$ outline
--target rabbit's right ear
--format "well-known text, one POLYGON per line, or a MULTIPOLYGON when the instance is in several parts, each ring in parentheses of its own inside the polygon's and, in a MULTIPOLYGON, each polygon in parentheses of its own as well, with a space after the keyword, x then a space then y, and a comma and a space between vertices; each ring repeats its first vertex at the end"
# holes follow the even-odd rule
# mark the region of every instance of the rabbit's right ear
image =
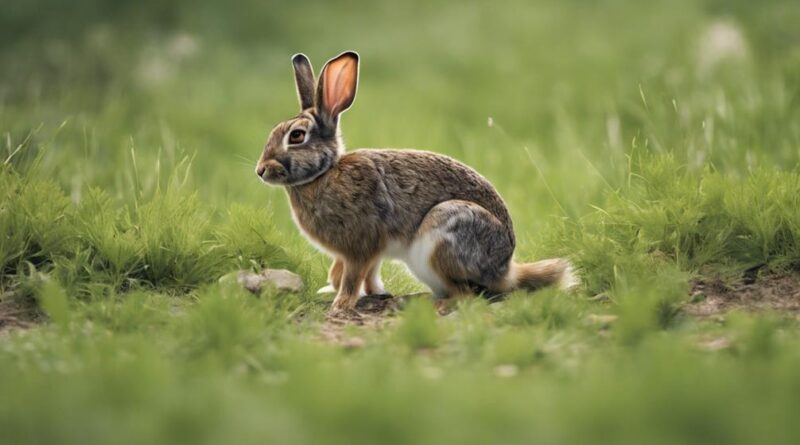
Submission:
POLYGON ((359 60, 358 54, 353 51, 347 51, 328 61, 321 72, 317 92, 317 98, 316 102, 317 108, 325 117, 335 122, 340 114, 351 106, 355 98, 358 80, 359 60))
POLYGON ((315 90, 315 83, 313 71, 310 61, 304 54, 298 52, 292 59, 296 83, 297 92, 301 107, 301 111, 310 108, 314 106, 315 90))

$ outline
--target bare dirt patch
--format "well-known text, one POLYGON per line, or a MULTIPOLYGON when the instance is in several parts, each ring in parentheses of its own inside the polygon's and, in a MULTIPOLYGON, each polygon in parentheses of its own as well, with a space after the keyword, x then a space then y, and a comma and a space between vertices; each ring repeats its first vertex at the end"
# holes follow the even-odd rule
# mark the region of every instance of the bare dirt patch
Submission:
POLYGON ((379 330, 391 325, 396 321, 396 315, 409 300, 416 298, 425 298, 429 293, 421 292, 396 297, 391 295, 370 295, 361 297, 357 302, 355 310, 330 312, 321 327, 319 336, 322 340, 349 348, 356 348, 364 346, 366 342, 363 338, 357 335, 358 329, 363 328, 374 330, 379 330))
POLYGON ((364 346, 366 342, 363 338, 356 335, 351 335, 348 331, 348 327, 354 326, 365 327, 372 329, 381 329, 391 323, 394 315, 399 309, 401 305, 401 299, 388 295, 370 295, 359 298, 355 310, 347 311, 337 311, 329 313, 320 330, 320 338, 324 341, 340 345, 347 348, 356 348, 364 346))
POLYGON ((12 329, 22 329, 29 328, 41 321, 42 316, 37 309, 30 304, 26 304, 11 299, 7 300, 0 300, 0 334, 4 333, 12 329))
POLYGON ((733 283, 727 283, 720 279, 700 279, 692 281, 692 301, 684 306, 683 310, 689 314, 702 317, 711 316, 734 310, 755 311, 764 311, 768 310, 784 312, 800 312, 800 275, 796 274, 755 277, 746 274, 743 278, 733 283))

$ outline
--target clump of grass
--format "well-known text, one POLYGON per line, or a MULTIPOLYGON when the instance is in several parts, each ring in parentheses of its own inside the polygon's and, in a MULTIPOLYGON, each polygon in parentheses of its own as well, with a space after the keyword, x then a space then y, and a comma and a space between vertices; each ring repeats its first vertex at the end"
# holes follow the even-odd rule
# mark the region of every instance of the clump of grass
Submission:
POLYGON ((141 254, 142 264, 140 273, 144 280, 155 285, 162 284, 179 288, 193 287, 208 280, 220 271, 220 266, 227 259, 209 248, 208 215, 201 210, 195 196, 167 192, 162 196, 158 196, 134 209, 126 228, 132 231, 142 248, 141 254))
POLYGON ((70 223, 73 213, 69 200, 54 183, 30 177, 26 177, 14 172, 10 166, 4 165, 0 167, 0 231, 3 235, 0 239, 0 283, 5 282, 15 275, 22 272, 26 264, 35 269, 42 269, 52 265, 54 259, 69 254, 75 246, 76 240, 75 233, 71 230, 70 223))
POLYGON ((251 268, 260 269, 265 267, 297 269, 297 261, 288 254, 283 246, 277 241, 281 238, 272 222, 273 215, 265 209, 257 209, 244 206, 240 204, 234 204, 229 209, 225 219, 215 232, 215 236, 219 244, 219 248, 225 250, 226 254, 234 258, 239 268, 251 268))
POLYGON ((542 348, 542 332, 531 328, 527 329, 509 330, 502 333, 493 339, 489 353, 491 362, 498 365, 514 365, 520 367, 524 367, 540 361, 545 358, 545 353, 542 348))
POLYGON ((718 271, 742 271, 756 266, 779 271, 800 268, 800 232, 798 222, 800 174, 759 169, 749 173, 744 181, 707 169, 699 173, 691 172, 669 155, 647 157, 632 174, 632 186, 623 188, 609 195, 606 205, 573 224, 565 223, 557 236, 561 239, 572 238, 569 252, 579 264, 589 292, 595 294, 616 287, 622 275, 650 276, 673 267, 691 273, 718 271))
POLYGON ((498 323, 516 327, 535 326, 543 326, 549 329, 558 330, 570 325, 576 320, 578 313, 574 299, 554 289, 545 289, 536 294, 536 298, 531 298, 526 294, 520 294, 512 296, 498 314, 498 323))
MULTIPOLYGON (((72 276, 73 280, 92 281, 100 280, 109 283, 112 287, 121 289, 135 284, 134 277, 142 267, 142 247, 133 230, 126 230, 124 210, 116 207, 112 199, 100 189, 89 189, 83 198, 76 219, 77 228, 82 234, 81 238, 86 248, 85 255, 75 274, 81 273, 82 276, 72 276)), ((61 268, 62 275, 66 272, 65 267, 61 268)))
POLYGON ((688 294, 685 275, 676 269, 665 268, 658 273, 647 278, 640 276, 635 276, 630 279, 620 283, 614 291, 616 305, 614 309, 619 317, 612 328, 621 342, 629 344, 636 344, 651 333, 674 327, 680 315, 680 304, 686 300, 688 294))
POLYGON ((413 350, 433 348, 439 345, 442 340, 442 328, 437 322, 437 315, 431 302, 426 299, 419 298, 411 301, 405 309, 401 326, 397 330, 397 339, 404 345, 413 350))
POLYGON ((99 190, 92 190, 78 207, 75 229, 82 243, 82 247, 88 250, 88 266, 94 272, 119 288, 140 284, 169 287, 178 290, 194 288, 219 273, 228 258, 214 251, 211 247, 212 236, 208 225, 209 213, 200 207, 196 197, 176 190, 161 192, 129 209, 116 207, 110 198, 99 190))
MULTIPOLYGON (((125 2, 10 0, 0 12, 0 240, 0 437, 12 443, 254 443, 599 443, 797 443, 800 346, 794 315, 731 313, 700 320, 679 315, 689 279, 694 274, 740 273, 747 268, 783 273, 797 268, 800 109, 797 98, 800 2, 790 0, 614 1, 603 2, 514 0, 500 8, 488 2, 354 1, 345 9, 328 2, 249 2, 241 9, 206 0, 125 2), (544 292, 514 295, 503 303, 463 302, 452 316, 439 318, 427 302, 414 304, 377 328, 356 325, 343 332, 355 341, 342 345, 319 332, 328 301, 309 293, 249 295, 216 279, 239 268, 287 267, 301 274, 311 292, 324 283, 327 261, 298 236, 282 190, 262 187, 251 171, 271 124, 297 111, 288 54, 304 50, 316 63, 340 50, 341 41, 363 54, 362 77, 357 102, 341 121, 348 147, 417 147, 451 155, 475 168, 497 187, 513 215, 520 261, 566 254, 580 266, 585 285, 578 293, 544 292), (16 296, 39 305, 51 321, 26 330, 5 330, 16 296), (715 58, 702 39, 715 39, 732 58, 715 58), (340 23, 335 40, 326 35, 329 23, 340 23), (303 27, 321 28, 321 33, 285 32, 303 27)), ((400 295, 421 289, 394 264, 386 264, 386 289, 400 295)))
POLYGON ((173 187, 160 191, 129 206, 120 205, 100 189, 89 189, 78 204, 72 202, 58 186, 31 173, 20 174, 5 166, 0 172, 4 192, 0 198, 0 227, 7 235, 0 240, 1 285, 10 288, 17 288, 26 275, 33 273, 51 273, 74 290, 87 294, 93 293, 91 287, 109 286, 112 291, 144 286, 171 289, 177 292, 184 292, 214 280, 233 267, 289 267, 300 264, 274 241, 280 237, 265 214, 242 207, 234 207, 221 228, 212 231, 209 222, 214 211, 201 205, 195 195, 173 187))
POLYGON ((198 295, 197 304, 191 308, 185 321, 185 335, 188 340, 187 349, 190 355, 205 354, 213 353, 228 362, 240 357, 261 340, 264 333, 263 315, 252 310, 251 300, 254 298, 244 290, 227 288, 223 290, 217 287, 208 289, 198 295))
POLYGON ((156 293, 143 289, 132 290, 122 293, 95 286, 90 294, 80 301, 79 309, 74 311, 78 313, 85 319, 102 326, 112 332, 116 333, 157 332, 170 324, 176 318, 177 314, 182 314, 189 302, 181 302, 164 294, 156 293))
POLYGON ((39 305, 51 321, 58 325, 62 330, 66 331, 71 323, 72 313, 70 302, 66 293, 62 287, 55 280, 48 280, 42 284, 37 296, 39 301, 39 305))

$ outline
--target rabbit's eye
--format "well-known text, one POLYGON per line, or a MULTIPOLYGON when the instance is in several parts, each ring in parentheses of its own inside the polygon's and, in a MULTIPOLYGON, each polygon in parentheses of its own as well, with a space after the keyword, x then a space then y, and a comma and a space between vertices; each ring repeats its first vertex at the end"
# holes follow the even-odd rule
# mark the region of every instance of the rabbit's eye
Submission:
POLYGON ((294 129, 296 130, 292 130, 289 136, 288 142, 291 144, 299 144, 304 142, 306 134, 306 131, 299 129, 294 129))

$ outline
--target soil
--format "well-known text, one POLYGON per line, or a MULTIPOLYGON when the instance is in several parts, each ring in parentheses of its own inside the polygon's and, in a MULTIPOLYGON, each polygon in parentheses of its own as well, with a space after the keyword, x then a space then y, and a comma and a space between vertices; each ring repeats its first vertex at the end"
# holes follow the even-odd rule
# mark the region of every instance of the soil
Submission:
POLYGON ((732 283, 727 283, 720 279, 697 279, 692 282, 692 300, 684 306, 683 310, 689 314, 701 317, 707 317, 727 312, 733 310, 741 310, 755 312, 759 311, 800 312, 800 274, 776 275, 757 277, 745 275, 739 280, 732 283))
POLYGON ((382 329, 393 324, 396 320, 395 316, 410 299, 423 298, 431 294, 422 292, 396 297, 388 294, 380 295, 369 295, 359 298, 355 310, 330 312, 321 327, 319 336, 322 340, 340 345, 346 348, 356 348, 364 346, 366 342, 363 338, 353 334, 353 330, 347 327, 364 327, 375 330, 382 329))
POLYGON ((367 343, 363 338, 349 333, 348 326, 354 326, 367 327, 373 329, 380 329, 392 323, 394 319, 393 315, 400 309, 400 299, 389 295, 370 295, 359 298, 355 310, 341 311, 333 311, 329 313, 321 327, 319 337, 324 341, 340 345, 346 348, 357 348, 362 347, 367 343))
MULTIPOLYGON (((772 311, 800 314, 800 274, 772 275, 761 277, 745 273, 742 278, 734 282, 726 282, 719 278, 704 278, 696 279, 691 282, 691 301, 683 306, 683 311, 693 316, 706 317, 717 315, 733 310, 756 311, 772 311)), ((361 347, 365 342, 359 337, 347 334, 347 326, 356 326, 381 329, 395 322, 395 315, 409 299, 418 297, 426 294, 413 294, 399 297, 388 295, 371 295, 360 298, 355 310, 330 313, 323 324, 320 333, 320 338, 349 347, 361 347)), ((31 305, 8 299, 0 299, 0 335, 14 329, 26 329, 42 321, 42 314, 31 305)))
MULTIPOLYGON (((683 306, 683 312, 702 318, 718 315, 734 310, 741 310, 753 312, 764 311, 771 311, 800 314, 800 274, 773 275, 763 276, 747 271, 738 281, 726 282, 719 278, 708 278, 696 279, 691 282, 691 300, 683 306)), ((320 337, 324 340, 349 348, 363 347, 367 341, 357 335, 358 331, 348 330, 347 326, 356 326, 374 329, 383 329, 396 321, 395 315, 409 299, 419 296, 415 294, 401 297, 386 295, 367 296, 360 298, 354 311, 331 312, 321 327, 320 337)), ((709 339, 701 347, 712 350, 727 347, 729 339, 709 339)), ((615 318, 600 316, 589 320, 606 325, 610 324, 615 318)))
POLYGON ((24 304, 10 299, 8 300, 0 300, 0 334, 5 333, 12 329, 22 329, 31 327, 41 321, 42 315, 30 304, 24 304))

